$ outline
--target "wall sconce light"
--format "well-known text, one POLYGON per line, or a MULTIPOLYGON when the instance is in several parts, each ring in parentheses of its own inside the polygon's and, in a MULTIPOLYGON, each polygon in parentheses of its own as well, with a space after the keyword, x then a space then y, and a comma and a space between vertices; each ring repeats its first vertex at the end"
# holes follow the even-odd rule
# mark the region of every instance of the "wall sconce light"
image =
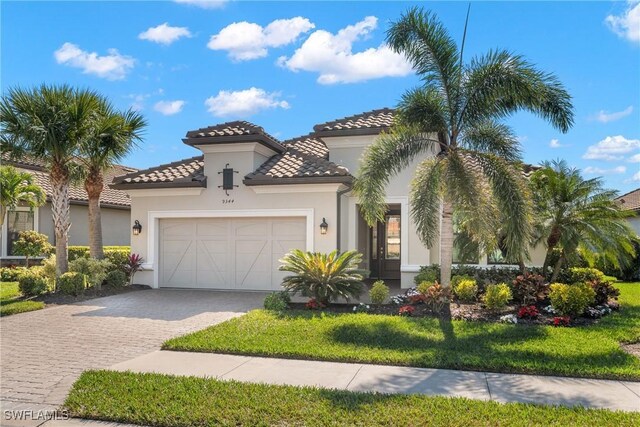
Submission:
POLYGON ((142 227, 139 221, 137 220, 136 219, 132 228, 133 232, 133 235, 139 235, 142 229, 142 227))
POLYGON ((321 224, 320 225, 320 231, 322 235, 327 235, 328 225, 325 218, 323 218, 323 220, 321 224))

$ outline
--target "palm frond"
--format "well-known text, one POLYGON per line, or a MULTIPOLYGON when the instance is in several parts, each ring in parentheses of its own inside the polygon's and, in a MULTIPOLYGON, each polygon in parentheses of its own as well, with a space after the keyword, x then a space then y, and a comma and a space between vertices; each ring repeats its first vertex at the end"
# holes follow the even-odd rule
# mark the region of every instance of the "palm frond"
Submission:
POLYGON ((512 130, 509 126, 492 120, 487 119, 468 126, 465 132, 461 135, 460 142, 460 146, 470 150, 486 153, 493 153, 510 162, 518 162, 521 158, 520 144, 512 130))
POLYGON ((410 197, 410 201, 411 215, 415 223, 418 235, 422 241, 427 247, 431 247, 435 244, 440 232, 440 220, 441 204, 445 185, 447 164, 448 160, 445 157, 439 156, 434 158, 430 158, 422 161, 416 170, 411 186, 410 197))

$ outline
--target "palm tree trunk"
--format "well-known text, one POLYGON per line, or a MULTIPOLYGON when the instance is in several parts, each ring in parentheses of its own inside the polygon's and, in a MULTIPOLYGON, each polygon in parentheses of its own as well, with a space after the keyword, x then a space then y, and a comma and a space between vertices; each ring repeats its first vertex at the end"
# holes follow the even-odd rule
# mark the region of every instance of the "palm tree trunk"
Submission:
POLYGON ((454 240, 453 223, 453 207, 451 203, 445 200, 443 203, 442 220, 440 246, 441 285, 444 287, 449 287, 451 279, 451 274, 453 254, 453 244, 454 240))
POLYGON ((89 220, 89 241, 90 257, 97 259, 104 258, 103 247, 100 202, 100 196, 104 186, 103 177, 101 171, 91 170, 85 181, 84 186, 88 196, 89 220))
POLYGON ((553 252, 559 241, 561 232, 556 226, 551 231, 549 236, 547 239, 547 250, 543 266, 543 273, 546 277, 547 273, 547 269, 549 266, 553 252))
POLYGON ((550 283, 555 283, 559 274, 560 270, 565 259, 564 252, 559 256, 559 257, 554 268, 552 276, 551 275, 550 283))
POLYGON ((52 208, 52 212, 56 242, 56 263, 57 271, 61 274, 68 272, 68 234, 71 224, 70 218, 69 187, 70 179, 68 170, 65 165, 53 164, 50 174, 52 186, 52 195, 51 200, 52 208))

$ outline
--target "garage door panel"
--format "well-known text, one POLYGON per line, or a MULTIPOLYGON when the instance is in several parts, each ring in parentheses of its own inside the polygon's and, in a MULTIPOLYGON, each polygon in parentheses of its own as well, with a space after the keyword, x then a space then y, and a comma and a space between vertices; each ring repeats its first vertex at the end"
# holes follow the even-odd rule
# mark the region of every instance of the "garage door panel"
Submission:
POLYGON ((160 286, 194 288, 259 290, 280 289, 281 280, 286 274, 278 271, 279 260, 293 248, 306 249, 306 222, 304 218, 198 218, 161 220, 160 227, 160 286))

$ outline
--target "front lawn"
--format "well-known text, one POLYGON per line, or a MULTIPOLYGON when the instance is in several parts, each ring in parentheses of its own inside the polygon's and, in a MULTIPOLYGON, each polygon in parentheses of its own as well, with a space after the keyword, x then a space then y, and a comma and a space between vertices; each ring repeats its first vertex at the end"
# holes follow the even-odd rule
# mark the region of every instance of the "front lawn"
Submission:
POLYGON ((37 310, 44 308, 44 302, 23 299, 19 290, 17 282, 0 282, 0 316, 6 316, 14 314, 37 310))
POLYGON ((636 342, 640 340, 640 283, 623 283, 616 285, 621 289, 620 301, 622 309, 591 326, 566 328, 562 327, 504 324, 364 314, 343 314, 301 311, 290 311, 280 314, 263 310, 255 310, 245 315, 194 333, 170 340, 163 345, 163 349, 203 352, 213 352, 324 360, 501 372, 530 373, 581 377, 640 380, 640 359, 620 349, 620 342, 636 342))
POLYGON ((503 404, 458 398, 432 397, 420 395, 390 395, 328 390, 306 387, 280 386, 188 377, 103 371, 84 372, 74 385, 65 403, 72 416, 118 422, 157 426, 200 426, 209 425, 242 426, 298 425, 313 426, 346 425, 388 426, 393 425, 482 426, 582 426, 587 425, 610 426, 634 426, 640 424, 640 414, 578 408, 547 407, 528 404, 503 404))

